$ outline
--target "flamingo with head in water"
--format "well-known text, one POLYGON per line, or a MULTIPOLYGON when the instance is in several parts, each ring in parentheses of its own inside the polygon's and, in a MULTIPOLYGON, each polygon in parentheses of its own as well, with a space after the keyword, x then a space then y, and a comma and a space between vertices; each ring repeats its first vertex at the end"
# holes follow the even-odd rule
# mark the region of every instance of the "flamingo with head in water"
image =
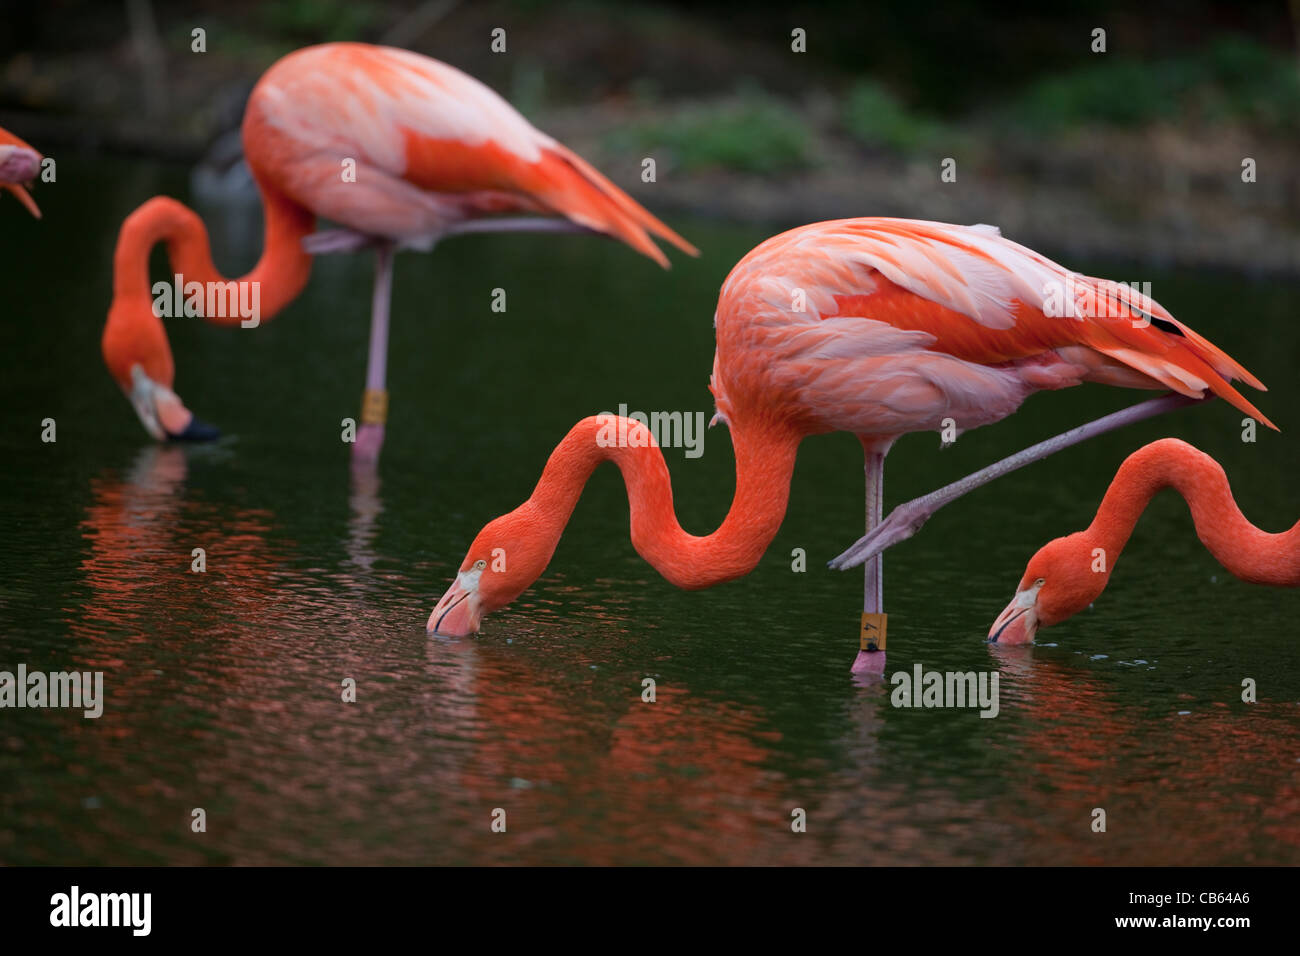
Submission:
POLYGON ((114 294, 102 340, 105 362, 151 435, 158 439, 215 437, 215 430, 196 419, 173 391, 175 370, 167 335, 156 311, 148 267, 151 248, 163 242, 186 295, 196 282, 206 320, 248 327, 279 312, 301 292, 309 277, 313 254, 374 247, 377 263, 362 423, 353 450, 354 458, 373 461, 382 445, 392 258, 395 248, 429 249, 444 236, 475 231, 578 231, 612 236, 666 267, 667 259, 649 236, 654 235, 693 255, 696 250, 573 152, 538 130, 488 87, 446 64, 407 51, 355 43, 335 43, 301 49, 275 62, 259 80, 249 99, 242 126, 244 155, 262 197, 265 234, 262 256, 248 274, 233 282, 220 276, 211 259, 206 229, 196 214, 172 198, 154 197, 130 214, 121 227, 114 259, 114 294), (229 305, 236 293, 259 307, 254 318, 229 305), (340 224, 341 229, 313 234, 318 217, 340 224))
POLYGON ((29 185, 36 177, 39 172, 42 158, 40 154, 21 139, 0 128, 0 189, 12 193, 28 210, 36 218, 41 218, 41 214, 29 191, 29 185))
POLYGON ((1225 569, 1244 581, 1281 587, 1300 587, 1300 521, 1287 532, 1268 534, 1244 518, 1232 495, 1224 469, 1211 457, 1181 440, 1167 438, 1148 444, 1124 460, 1106 492, 1094 520, 1087 529, 1046 543, 1029 561, 1013 599, 995 621, 988 635, 989 643, 1022 644, 1033 642, 1037 629, 1061 623, 1091 605, 1103 593, 1121 553, 1151 498, 1164 488, 1173 488, 1187 500, 1198 536, 1225 569))
MULTIPOLYGON (((1269 423, 1229 382, 1233 377, 1263 388, 1244 368, 1150 299, 1122 286, 1075 274, 983 225, 970 227, 896 219, 866 218, 814 223, 768 239, 744 257, 723 283, 715 316, 716 348, 711 385, 718 416, 731 430, 736 460, 736 491, 721 528, 706 537, 689 534, 676 521, 667 466, 646 427, 635 421, 599 415, 579 422, 556 448, 529 500, 483 527, 428 621, 428 631, 463 636, 477 631, 483 616, 512 602, 543 573, 591 472, 604 460, 619 466, 628 490, 633 547, 671 583, 689 590, 738 579, 755 567, 783 521, 798 446, 809 435, 843 430, 857 435, 866 453, 868 550, 880 529, 884 456, 899 435, 942 428, 949 418, 962 430, 1001 420, 1033 392, 1090 382, 1175 391, 1066 433, 993 467, 1010 468, 1116 426, 1217 394, 1262 422, 1269 423), (1089 298, 1118 299, 1123 310, 1085 308, 1089 298)), ((864 612, 883 613, 881 558, 855 546, 841 565, 866 561, 864 612)), ((943 504, 931 501, 908 515, 904 538, 918 519, 943 504)), ((946 500, 989 477, 980 472, 946 500)), ((857 666, 874 657, 862 652, 857 666)))

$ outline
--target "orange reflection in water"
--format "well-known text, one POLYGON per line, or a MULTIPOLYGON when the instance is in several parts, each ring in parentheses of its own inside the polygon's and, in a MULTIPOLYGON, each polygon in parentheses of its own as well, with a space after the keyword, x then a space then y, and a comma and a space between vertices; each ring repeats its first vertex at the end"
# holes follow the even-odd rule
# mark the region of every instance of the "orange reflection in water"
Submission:
POLYGON ((1006 682, 1013 679, 1020 684, 1010 709, 1028 731, 1016 740, 1031 771, 1025 783, 1045 812, 1020 820, 1031 862, 1076 861, 1083 864, 1173 865, 1250 863, 1256 848, 1268 848, 1267 859, 1277 861, 1279 845, 1283 855, 1300 860, 1300 787, 1297 783, 1300 738, 1294 728, 1294 704, 1263 700, 1238 706, 1220 702, 1182 707, 1171 699, 1166 716, 1152 716, 1150 699, 1139 706, 1119 700, 1119 691, 1081 668, 1035 655, 1032 648, 989 646, 1003 675, 1003 708, 1008 709, 1006 682), (1107 833, 1091 832, 1093 808, 1107 811, 1107 833))
MULTIPOLYGON (((845 694, 842 735, 831 734, 821 756, 797 753, 761 700, 695 688, 670 664, 650 704, 626 654, 594 671, 582 657, 593 632, 606 641, 628 640, 627 608, 589 615, 576 633, 561 616, 540 614, 540 633, 518 635, 514 643, 426 641, 419 583, 376 571, 377 522, 383 511, 377 477, 353 476, 349 522, 338 529, 338 568, 293 570, 302 557, 278 534, 270 511, 206 500, 188 487, 187 449, 151 446, 124 475, 99 475, 83 521, 85 604, 68 610, 81 668, 105 669, 106 717, 69 726, 69 762, 112 768, 117 803, 79 837, 89 860, 120 862, 125 840, 164 862, 849 864, 982 862, 1241 863, 1263 842, 1300 852, 1295 737, 1286 705, 1267 702, 1156 718, 1092 671, 1022 648, 990 648, 1003 674, 1001 718, 1014 729, 995 759, 1017 773, 1013 815, 995 785, 967 786, 925 766, 925 749, 890 731, 891 722, 925 718, 895 713, 880 685, 845 694), (209 804, 216 827, 201 849, 186 833, 188 807, 209 804), (1106 807, 1110 833, 1094 836, 1088 828, 1093 806, 1106 807), (342 676, 358 679, 358 703, 340 702, 342 676), (192 548, 206 548, 208 571, 191 573, 192 548), (490 832, 492 810, 507 811, 508 834, 490 832), (808 833, 791 832, 791 810, 807 811, 808 833)), ((66 827, 73 806, 51 822, 66 827)))

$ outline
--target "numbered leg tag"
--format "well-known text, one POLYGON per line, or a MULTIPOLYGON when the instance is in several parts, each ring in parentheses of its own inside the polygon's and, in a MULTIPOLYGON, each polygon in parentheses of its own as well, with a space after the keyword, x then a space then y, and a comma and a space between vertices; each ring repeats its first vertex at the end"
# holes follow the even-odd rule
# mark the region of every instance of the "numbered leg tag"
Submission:
POLYGON ((380 389, 366 389, 363 393, 361 417, 362 424, 385 425, 388 403, 388 394, 386 390, 380 389))
POLYGON ((887 614, 879 613, 863 612, 861 616, 860 651, 884 651, 886 647, 886 636, 887 614))

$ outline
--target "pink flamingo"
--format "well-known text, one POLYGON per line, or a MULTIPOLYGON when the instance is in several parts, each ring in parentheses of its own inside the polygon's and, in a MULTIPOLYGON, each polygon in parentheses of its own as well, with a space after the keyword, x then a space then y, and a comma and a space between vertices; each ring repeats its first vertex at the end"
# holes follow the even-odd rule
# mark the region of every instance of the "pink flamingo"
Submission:
MULTIPOLYGON (((1260 421, 1268 421, 1228 383, 1234 377, 1263 388, 1242 366, 1149 299, 1115 284, 1078 275, 1003 237, 992 227, 869 218, 816 223, 772 237, 745 256, 723 283, 716 313, 716 351, 711 385, 718 416, 731 430, 736 460, 736 490, 730 510, 718 531, 702 538, 685 532, 675 518, 668 469, 648 430, 637 422, 602 416, 579 421, 554 451, 531 497, 517 509, 490 522, 474 540, 455 580, 428 618, 428 631, 463 636, 476 631, 483 616, 510 603, 543 572, 591 471, 606 459, 620 467, 628 489, 633 545, 668 581, 684 589, 704 588, 740 577, 754 568, 783 521, 797 449, 804 436, 845 430, 858 436, 865 451, 868 546, 879 541, 883 463, 891 444, 905 432, 943 429, 946 418, 963 430, 1003 419, 1035 391, 1092 382, 1140 388, 1169 388, 1178 393, 1139 404, 1049 440, 944 490, 948 501, 992 476, 1119 425, 1217 394, 1260 421), (1118 297, 1120 314, 1087 315, 1102 296, 1118 297), (1069 289, 1060 316, 1051 295, 1057 289, 1069 289), (610 439, 625 433, 625 445, 610 439)), ((864 612, 883 613, 881 558, 856 546, 832 566, 850 566, 866 559, 864 612)), ((904 538, 919 526, 916 517, 943 504, 924 500, 892 533, 904 538)), ((860 653, 857 668, 884 655, 860 653)))
POLYGON ((988 636, 989 643, 1022 644, 1033 642, 1037 629, 1060 623, 1089 606, 1102 594, 1119 557, 1148 502, 1162 489, 1172 487, 1187 500, 1199 538, 1227 571, 1244 581, 1281 587, 1300 587, 1300 522, 1284 533, 1267 533, 1254 526, 1242 514, 1233 497, 1223 468, 1211 457, 1181 440, 1167 438, 1148 444, 1125 459, 1108 488, 1089 528, 1048 542, 1030 560, 1012 601, 996 620, 988 636))
POLYGON ((377 262, 362 422, 353 450, 354 460, 374 461, 383 442, 387 396, 385 389, 392 259, 395 248, 429 249, 444 236, 468 232, 532 230, 594 232, 617 238, 665 267, 667 259, 647 234, 653 234, 695 256, 697 251, 573 152, 535 128, 489 88, 446 64, 407 51, 354 43, 336 43, 306 48, 285 56, 266 71, 251 94, 241 129, 245 157, 261 194, 265 221, 264 253, 251 271, 239 280, 225 280, 212 264, 206 230, 196 214, 172 198, 154 197, 135 210, 121 226, 114 261, 114 296, 101 344, 107 366, 153 438, 215 438, 216 430, 196 419, 173 391, 174 365, 166 332, 156 311, 148 267, 151 247, 163 241, 187 298, 194 282, 200 294, 196 309, 211 323, 249 327, 277 313, 298 295, 308 280, 312 255, 374 246, 377 262), (309 236, 319 216, 345 228, 309 236), (495 216, 519 212, 542 214, 523 217, 495 216))
POLYGON ((36 177, 39 172, 42 158, 40 154, 21 139, 0 128, 0 189, 11 192, 28 210, 37 219, 41 218, 41 214, 29 191, 29 185, 36 177))

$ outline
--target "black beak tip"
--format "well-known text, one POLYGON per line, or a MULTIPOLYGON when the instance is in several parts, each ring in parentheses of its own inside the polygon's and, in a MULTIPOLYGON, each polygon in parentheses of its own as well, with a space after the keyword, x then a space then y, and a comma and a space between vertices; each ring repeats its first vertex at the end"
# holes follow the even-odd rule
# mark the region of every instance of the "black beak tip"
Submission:
POLYGON ((180 433, 169 433, 169 440, 176 442, 203 442, 212 441, 220 437, 219 429, 201 420, 193 415, 187 427, 180 433))

